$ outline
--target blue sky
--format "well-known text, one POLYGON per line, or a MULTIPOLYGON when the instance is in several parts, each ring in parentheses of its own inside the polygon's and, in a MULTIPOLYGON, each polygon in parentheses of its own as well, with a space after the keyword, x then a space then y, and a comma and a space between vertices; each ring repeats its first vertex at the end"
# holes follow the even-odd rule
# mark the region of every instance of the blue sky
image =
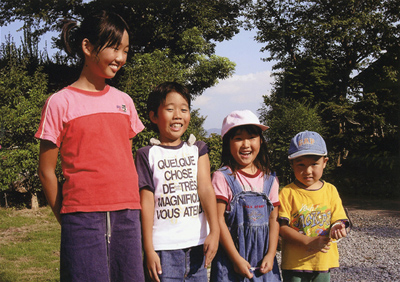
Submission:
MULTIPOLYGON (((14 22, 10 24, 9 25, 0 27, 0 43, 4 43, 6 41, 6 37, 10 34, 13 39, 12 41, 13 41, 18 44, 21 43, 21 40, 23 36, 23 32, 17 32, 22 26, 22 22, 14 22)), ((51 37, 54 36, 58 36, 59 34, 60 33, 52 32, 48 32, 45 37, 47 39, 42 39, 39 43, 39 50, 43 50, 46 46, 47 43, 47 47, 48 51, 51 54, 50 48, 52 43, 51 41, 51 37)))
POLYGON ((216 55, 229 58, 232 61, 236 63, 236 67, 234 75, 227 79, 221 81, 215 86, 208 89, 193 102, 193 108, 199 108, 201 116, 207 116, 204 126, 205 129, 220 128, 224 117, 234 110, 239 110, 248 109, 254 112, 258 116, 257 110, 261 108, 263 100, 261 96, 270 94, 271 87, 273 80, 271 73, 273 63, 269 62, 263 62, 261 59, 267 55, 259 51, 264 45, 254 41, 255 31, 248 31, 242 30, 231 40, 222 42, 217 44, 216 55))
MULTIPOLYGON (((254 41, 254 37, 257 32, 241 30, 232 40, 217 43, 216 51, 216 55, 229 58, 232 61, 236 63, 235 73, 229 78, 221 81, 215 86, 208 89, 200 96, 193 101, 192 109, 199 109, 201 115, 207 117, 203 125, 206 130, 213 128, 220 128, 224 117, 232 111, 237 110, 249 109, 258 115, 257 111, 262 105, 263 100, 261 96, 270 94, 271 87, 273 80, 271 73, 273 63, 269 62, 264 62, 260 59, 267 56, 259 51, 264 45, 254 41)), ((16 34, 16 30, 21 26, 17 23, 13 23, 5 27, 1 27, 0 34, 0 43, 5 42, 5 37, 10 33, 16 43, 20 42, 21 33, 16 34)), ((46 40, 41 40, 39 49, 45 48, 46 40)), ((47 40, 47 47, 51 47, 51 42, 47 40)), ((47 37, 55 36, 54 34, 47 37)))

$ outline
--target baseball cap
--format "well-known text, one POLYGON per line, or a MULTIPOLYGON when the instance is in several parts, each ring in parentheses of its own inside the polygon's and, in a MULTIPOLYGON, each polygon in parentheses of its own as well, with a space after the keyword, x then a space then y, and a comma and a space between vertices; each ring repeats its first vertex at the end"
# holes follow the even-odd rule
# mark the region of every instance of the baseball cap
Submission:
POLYGON ((221 133, 221 137, 222 137, 231 129, 238 126, 245 125, 254 125, 260 127, 262 131, 263 131, 269 128, 269 127, 261 124, 258 118, 254 113, 249 110, 237 110, 232 112, 224 118, 222 125, 221 133))
POLYGON ((309 131, 304 131, 295 135, 292 139, 289 147, 288 156, 289 159, 293 159, 301 156, 308 155, 327 156, 327 148, 324 140, 317 132, 309 131))

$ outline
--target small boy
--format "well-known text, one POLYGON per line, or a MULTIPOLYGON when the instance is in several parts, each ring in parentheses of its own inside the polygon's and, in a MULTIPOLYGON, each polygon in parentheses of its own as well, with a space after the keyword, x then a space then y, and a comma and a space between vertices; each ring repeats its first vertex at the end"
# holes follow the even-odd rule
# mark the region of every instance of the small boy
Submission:
POLYGON ((282 239, 282 261, 281 265, 283 281, 323 281, 330 281, 330 269, 339 266, 339 257, 337 245, 338 240, 346 236, 346 228, 349 224, 347 216, 336 188, 331 184, 321 180, 322 174, 328 160, 325 141, 317 132, 305 131, 299 133, 291 140, 288 157, 291 163, 295 178, 294 182, 283 188, 279 195, 281 205, 279 209, 280 233, 282 239))
POLYGON ((136 158, 142 209, 142 221, 143 243, 145 258, 145 267, 148 277, 153 281, 207 281, 207 269, 215 255, 218 248, 219 234, 216 199, 210 176, 210 166, 207 145, 201 141, 196 141, 192 134, 187 142, 181 141, 181 136, 185 133, 190 121, 190 103, 191 99, 188 89, 182 85, 172 82, 166 82, 156 87, 149 95, 147 109, 154 130, 159 133, 159 140, 151 139, 151 145, 138 149, 136 158), (207 220, 209 224, 210 231, 207 236, 207 220))

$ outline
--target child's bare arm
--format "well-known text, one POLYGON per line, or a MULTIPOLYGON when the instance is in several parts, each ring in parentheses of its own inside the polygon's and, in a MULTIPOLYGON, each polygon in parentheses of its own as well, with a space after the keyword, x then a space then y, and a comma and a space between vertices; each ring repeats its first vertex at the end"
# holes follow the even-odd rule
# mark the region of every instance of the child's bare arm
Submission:
POLYGON ((239 274, 250 279, 253 277, 253 273, 250 272, 251 265, 242 257, 241 257, 236 248, 228 228, 226 224, 224 215, 226 208, 226 203, 218 199, 217 204, 217 208, 218 220, 220 228, 220 241, 222 246, 225 250, 229 258, 232 262, 234 266, 234 270, 239 274))
POLYGON ((159 256, 157 254, 154 249, 152 235, 153 230, 154 216, 154 195, 151 191, 143 188, 140 192, 140 199, 142 208, 141 212, 141 216, 143 241, 143 248, 145 253, 146 267, 152 281, 160 282, 158 275, 162 273, 162 270, 159 256))
POLYGON ((198 165, 198 170, 197 185, 198 193, 202 207, 204 211, 210 228, 210 233, 207 237, 204 243, 205 263, 205 267, 209 266, 213 259, 218 249, 218 245, 220 232, 220 228, 218 223, 217 212, 217 206, 215 194, 211 181, 210 172, 210 164, 208 154, 205 154, 199 158, 198 165))
POLYGON ((269 220, 269 245, 267 253, 263 259, 263 260, 260 267, 260 272, 262 273, 266 273, 272 270, 278 244, 279 234, 279 229, 280 227, 278 221, 278 207, 275 207, 273 211, 271 212, 269 220))
POLYGON ((46 198, 57 220, 61 224, 60 212, 62 204, 62 195, 61 191, 58 186, 58 181, 55 172, 57 161, 59 149, 55 144, 49 141, 43 140, 40 143, 39 164, 38 173, 46 198))
POLYGON ((330 238, 326 236, 322 236, 310 237, 300 233, 296 231, 296 230, 285 224, 281 224, 280 229, 280 234, 284 239, 293 244, 297 244, 303 246, 307 248, 307 250, 318 252, 319 251, 326 253, 330 248, 331 243, 330 242, 330 238))

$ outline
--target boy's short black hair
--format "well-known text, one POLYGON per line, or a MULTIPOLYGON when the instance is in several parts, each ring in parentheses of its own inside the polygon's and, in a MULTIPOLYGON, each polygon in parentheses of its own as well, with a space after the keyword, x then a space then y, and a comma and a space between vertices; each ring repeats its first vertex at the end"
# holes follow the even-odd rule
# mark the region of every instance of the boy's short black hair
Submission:
MULTIPOLYGON (((191 106, 191 96, 189 92, 189 88, 179 83, 175 82, 165 82, 156 86, 148 96, 147 105, 147 113, 148 117, 152 111, 156 117, 158 113, 158 109, 163 103, 166 99, 167 95, 171 92, 176 92, 180 94, 187 102, 190 110, 191 106)), ((159 132, 158 128, 155 124, 151 123, 151 127, 155 132, 159 132)))

